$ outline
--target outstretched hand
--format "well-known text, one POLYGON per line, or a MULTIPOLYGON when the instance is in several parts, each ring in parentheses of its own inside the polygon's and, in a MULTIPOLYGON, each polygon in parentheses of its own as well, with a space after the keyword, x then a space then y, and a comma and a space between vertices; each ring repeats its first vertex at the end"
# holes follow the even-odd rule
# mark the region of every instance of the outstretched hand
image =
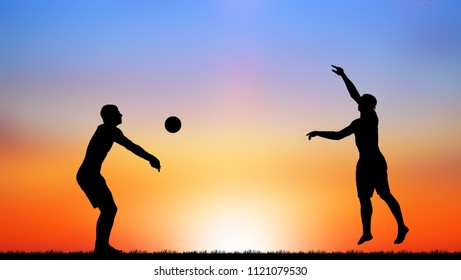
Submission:
POLYGON ((149 162, 152 167, 156 169, 160 172, 161 166, 160 167, 160 162, 154 155, 151 160, 149 162))
POLYGON ((308 137, 308 140, 311 140, 312 137, 314 137, 318 136, 318 132, 316 131, 311 131, 313 132, 309 132, 309 133, 305 135, 308 137))
POLYGON ((345 74, 343 68, 333 65, 330 65, 335 69, 332 69, 333 72, 340 76, 344 75, 345 74))

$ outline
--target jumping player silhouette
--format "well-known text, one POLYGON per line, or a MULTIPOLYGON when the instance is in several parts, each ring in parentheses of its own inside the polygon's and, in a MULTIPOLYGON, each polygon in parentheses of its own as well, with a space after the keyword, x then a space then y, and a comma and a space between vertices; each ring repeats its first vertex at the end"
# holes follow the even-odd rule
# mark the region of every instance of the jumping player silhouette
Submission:
POLYGON ((108 104, 102 107, 100 114, 104 123, 98 126, 88 145, 84 159, 77 173, 77 182, 88 198, 94 208, 99 208, 100 214, 96 226, 96 240, 94 249, 94 253, 103 255, 120 253, 123 252, 114 248, 109 244, 109 238, 117 210, 116 204, 103 176, 100 172, 102 164, 113 144, 115 142, 123 146, 138 156, 148 161, 152 167, 160 171, 160 162, 156 157, 150 154, 127 138, 117 126, 122 123, 122 115, 116 106, 108 104))
POLYGON ((398 227, 397 237, 393 243, 398 244, 403 242, 409 230, 404 222, 400 206, 398 202, 391 193, 389 187, 387 171, 387 163, 378 146, 378 117, 375 110, 377 102, 376 98, 368 93, 361 96, 356 88, 346 75, 341 67, 333 66, 332 71, 341 77, 345 83, 350 95, 358 104, 358 109, 360 112, 360 117, 352 122, 349 126, 339 131, 315 131, 309 132, 306 136, 310 139, 317 136, 333 140, 339 140, 351 135, 355 134, 355 142, 359 152, 359 158, 356 169, 356 183, 358 195, 361 207, 361 214, 363 233, 358 242, 359 245, 373 238, 371 231, 372 205, 371 198, 375 189, 380 197, 386 202, 396 220, 398 227))

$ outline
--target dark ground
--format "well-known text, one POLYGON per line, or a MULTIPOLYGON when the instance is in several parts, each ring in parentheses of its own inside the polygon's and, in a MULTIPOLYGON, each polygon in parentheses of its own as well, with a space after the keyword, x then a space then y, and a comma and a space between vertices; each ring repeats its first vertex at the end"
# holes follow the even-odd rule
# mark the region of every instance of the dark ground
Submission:
POLYGON ((155 252, 133 251, 111 256, 103 256, 95 255, 91 252, 69 252, 49 251, 47 252, 0 252, 0 260, 461 260, 461 252, 446 252, 442 251, 422 252, 399 251, 395 252, 363 252, 359 251, 337 252, 325 252, 321 251, 303 252, 286 252, 284 251, 270 252, 246 251, 242 252, 227 252, 215 251, 209 252, 205 251, 195 252, 175 252, 171 251, 155 252))

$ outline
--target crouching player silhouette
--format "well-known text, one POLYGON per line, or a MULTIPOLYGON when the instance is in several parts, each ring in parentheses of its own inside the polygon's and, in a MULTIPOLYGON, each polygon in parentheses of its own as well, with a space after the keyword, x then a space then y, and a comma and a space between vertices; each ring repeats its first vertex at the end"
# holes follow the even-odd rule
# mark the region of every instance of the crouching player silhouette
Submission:
POLYGON ((100 214, 96 226, 96 238, 94 250, 94 254, 103 255, 117 254, 123 252, 112 247, 109 243, 109 239, 117 210, 112 194, 108 187, 104 178, 100 172, 102 164, 113 144, 115 142, 123 146, 138 156, 148 161, 152 167, 160 171, 160 163, 158 159, 127 138, 117 126, 122 123, 122 115, 116 106, 108 104, 102 107, 100 114, 104 123, 98 126, 88 145, 84 159, 77 173, 77 181, 79 185, 88 198, 94 208, 99 208, 100 214))

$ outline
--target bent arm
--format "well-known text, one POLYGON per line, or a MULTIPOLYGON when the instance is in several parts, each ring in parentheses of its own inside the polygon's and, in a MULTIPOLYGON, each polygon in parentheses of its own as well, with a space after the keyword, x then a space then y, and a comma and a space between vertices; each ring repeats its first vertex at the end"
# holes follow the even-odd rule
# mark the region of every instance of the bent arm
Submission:
POLYGON ((313 131, 307 134, 309 140, 313 137, 319 136, 320 137, 332 140, 340 140, 352 134, 353 130, 352 126, 349 126, 339 131, 313 131))
POLYGON ((361 96, 354 84, 352 82, 347 76, 344 72, 344 70, 340 67, 332 65, 333 69, 334 67, 335 69, 331 70, 342 78, 351 97, 359 104, 361 99, 361 96))

